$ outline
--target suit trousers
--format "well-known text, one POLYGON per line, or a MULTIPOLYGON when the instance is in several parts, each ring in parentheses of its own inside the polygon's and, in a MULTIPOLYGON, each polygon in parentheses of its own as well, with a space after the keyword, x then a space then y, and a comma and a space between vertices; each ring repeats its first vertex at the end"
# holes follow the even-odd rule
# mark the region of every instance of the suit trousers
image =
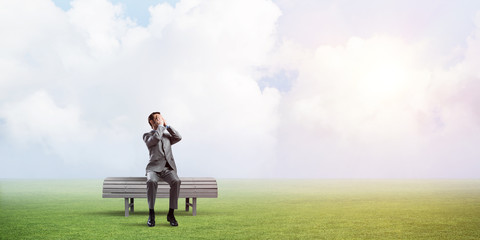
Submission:
POLYGON ((158 185, 158 181, 162 180, 166 182, 170 185, 169 208, 176 209, 178 208, 178 200, 180 189, 181 181, 177 175, 177 173, 170 168, 166 167, 160 172, 156 172, 152 171, 147 172, 147 196, 149 209, 154 209, 158 185))

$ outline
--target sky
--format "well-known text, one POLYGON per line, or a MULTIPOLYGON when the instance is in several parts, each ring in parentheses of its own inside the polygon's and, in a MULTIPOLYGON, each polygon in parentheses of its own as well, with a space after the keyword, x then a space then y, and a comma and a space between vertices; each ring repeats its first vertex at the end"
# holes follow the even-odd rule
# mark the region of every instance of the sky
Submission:
POLYGON ((146 118, 152 111, 160 111, 170 125, 184 138, 172 148, 180 177, 250 178, 480 178, 480 172, 480 31, 480 1, 418 1, 266 0, 186 0, 174 1, 152 0, 139 1, 127 0, 0 0, 0 178, 100 178, 116 176, 144 176, 149 152, 142 139, 143 133, 151 131, 146 118))

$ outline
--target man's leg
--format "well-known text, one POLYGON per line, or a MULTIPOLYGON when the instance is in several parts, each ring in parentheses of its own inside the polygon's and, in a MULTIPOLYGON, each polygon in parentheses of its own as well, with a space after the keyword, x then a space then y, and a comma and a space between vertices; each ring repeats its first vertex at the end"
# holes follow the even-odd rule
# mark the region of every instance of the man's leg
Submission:
POLYGON ((175 171, 174 171, 170 169, 165 169, 160 173, 160 177, 166 182, 170 185, 169 207, 169 212, 167 216, 167 220, 169 221, 172 226, 178 226, 178 224, 174 216, 174 209, 178 209, 178 201, 180 189, 181 181, 175 171))
POLYGON ((147 187, 147 198, 149 209, 149 218, 147 224, 147 225, 151 227, 155 226, 155 221, 154 208, 156 197, 159 178, 156 172, 148 172, 147 175, 147 183, 146 181, 147 187))

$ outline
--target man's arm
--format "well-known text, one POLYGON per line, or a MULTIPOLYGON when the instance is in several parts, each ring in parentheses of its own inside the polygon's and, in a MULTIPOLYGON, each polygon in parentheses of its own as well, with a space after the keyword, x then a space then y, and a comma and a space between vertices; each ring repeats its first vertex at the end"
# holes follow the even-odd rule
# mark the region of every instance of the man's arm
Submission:
POLYGON ((171 146, 172 145, 178 142, 182 139, 181 135, 176 130, 170 126, 169 127, 168 125, 167 130, 171 135, 171 139, 170 137, 171 146))
POLYGON ((143 134, 143 139, 146 144, 149 148, 157 144, 160 140, 163 135, 165 128, 164 126, 158 126, 157 130, 153 131, 153 135, 151 132, 143 134))
POLYGON ((167 125, 166 120, 162 117, 164 116, 159 116, 161 117, 161 121, 171 135, 170 140, 171 145, 172 145, 180 141, 182 138, 178 132, 173 128, 171 126, 167 125))

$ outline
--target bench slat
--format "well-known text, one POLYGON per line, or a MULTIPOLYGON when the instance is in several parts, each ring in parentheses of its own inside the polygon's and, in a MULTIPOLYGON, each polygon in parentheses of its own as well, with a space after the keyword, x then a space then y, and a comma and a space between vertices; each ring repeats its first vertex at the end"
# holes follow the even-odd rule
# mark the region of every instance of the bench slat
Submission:
MULTIPOLYGON (((146 181, 146 177, 108 177, 103 180, 114 181, 146 181)), ((216 181, 215 178, 209 177, 180 177, 180 180, 184 181, 216 181)))
MULTIPOLYGON (((103 189, 103 193, 146 193, 146 189, 103 189)), ((181 188, 180 193, 209 193, 216 192, 219 190, 217 189, 182 189, 181 188)), ((161 192, 162 193, 169 193, 169 189, 159 189, 158 188, 157 193, 161 192)))
MULTIPOLYGON (((145 185, 104 185, 103 188, 106 189, 145 189, 148 187, 145 185)), ((197 186, 193 185, 185 185, 181 184, 180 189, 205 189, 217 189, 217 185, 201 185, 197 186)), ((158 185, 157 189, 168 189, 171 187, 168 185, 158 185)))
MULTIPOLYGON (((203 193, 198 193, 184 194, 180 193, 179 198, 194 198, 192 197, 201 198, 217 198, 219 194, 213 193, 209 194, 203 193)), ((104 198, 147 198, 146 194, 123 194, 120 196, 116 194, 102 194, 103 199, 104 198)), ((156 194, 157 198, 169 198, 169 194, 156 194)))
MULTIPOLYGON (((104 192, 109 191, 121 192, 136 191, 147 191, 147 188, 104 188, 103 190, 104 192)), ((199 192, 204 191, 210 191, 215 192, 213 191, 218 191, 218 188, 181 188, 180 191, 195 191, 199 192)), ((168 191, 171 189, 169 188, 157 188, 157 191, 168 191)))
MULTIPOLYGON (((128 181, 130 182, 122 181, 104 181, 103 185, 139 185, 146 184, 146 182, 144 181, 128 181)), ((212 181, 204 182, 186 181, 182 181, 182 185, 205 185, 214 184, 217 182, 212 181)), ((167 183, 162 181, 158 182, 159 185, 167 185, 167 183)))

